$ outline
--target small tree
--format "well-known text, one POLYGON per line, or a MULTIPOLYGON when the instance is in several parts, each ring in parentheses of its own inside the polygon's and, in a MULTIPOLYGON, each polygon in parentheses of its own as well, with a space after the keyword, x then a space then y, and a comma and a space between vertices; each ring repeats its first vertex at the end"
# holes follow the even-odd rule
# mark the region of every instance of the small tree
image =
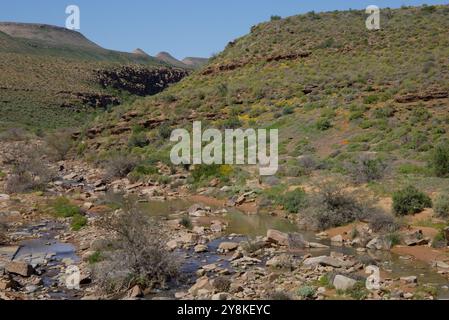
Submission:
POLYGON ((94 273, 95 280, 101 289, 109 293, 123 291, 135 285, 139 285, 146 288, 164 287, 167 282, 179 276, 180 261, 175 254, 168 252, 166 247, 167 237, 160 225, 152 220, 133 203, 125 199, 122 209, 104 218, 101 224, 104 229, 114 236, 111 245, 113 249, 103 253, 103 261, 95 266, 94 273))

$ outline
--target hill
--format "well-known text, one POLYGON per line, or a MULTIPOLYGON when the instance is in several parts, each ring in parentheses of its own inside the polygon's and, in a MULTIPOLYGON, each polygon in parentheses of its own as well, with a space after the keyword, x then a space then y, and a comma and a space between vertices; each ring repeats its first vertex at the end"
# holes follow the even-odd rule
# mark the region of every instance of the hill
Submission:
POLYGON ((305 170, 297 157, 310 157, 323 175, 334 173, 350 175, 347 165, 355 162, 363 154, 372 155, 386 163, 391 170, 391 179, 376 186, 377 190, 387 190, 392 186, 411 181, 420 187, 434 190, 448 181, 427 176, 427 159, 435 146, 447 142, 449 137, 449 59, 449 6, 425 6, 420 8, 382 9, 382 30, 370 31, 365 28, 366 15, 364 11, 310 13, 260 24, 251 28, 251 33, 230 43, 223 52, 210 61, 208 65, 159 95, 141 100, 96 122, 86 134, 92 138, 93 145, 103 147, 104 137, 108 137, 106 146, 114 145, 126 149, 134 126, 144 128, 151 140, 150 144, 139 152, 166 159, 171 147, 166 135, 159 132, 161 125, 171 129, 191 126, 193 120, 204 120, 203 127, 210 126, 221 128, 239 127, 264 128, 278 128, 280 133, 280 153, 283 161, 278 175, 288 180, 297 179, 305 170))
POLYGON ((51 128, 82 125, 90 118, 100 111, 123 102, 137 94, 143 95, 157 93, 172 83, 180 80, 186 73, 185 68, 175 70, 172 65, 145 54, 127 53, 104 49, 77 32, 58 27, 38 24, 8 23, 0 23, 0 64, 2 72, 0 76, 0 90, 1 94, 0 107, 0 129, 18 126, 30 128, 51 128), (105 73, 113 78, 105 82, 105 73), (122 86, 117 85, 118 79, 122 79, 122 86), (135 86, 140 86, 140 90, 135 90, 135 86), (156 82, 149 83, 150 79, 156 82))
POLYGON ((184 64, 192 67, 198 69, 196 68, 200 68, 208 63, 209 59, 205 58, 191 57, 187 57, 182 60, 182 64, 183 62, 184 64))

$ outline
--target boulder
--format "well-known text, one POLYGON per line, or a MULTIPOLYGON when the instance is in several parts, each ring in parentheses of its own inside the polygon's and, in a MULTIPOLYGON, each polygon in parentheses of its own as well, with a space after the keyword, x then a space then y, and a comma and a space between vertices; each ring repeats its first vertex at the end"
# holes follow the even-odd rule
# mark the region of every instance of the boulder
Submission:
POLYGON ((213 288, 211 284, 210 283, 209 278, 205 276, 198 279, 194 285, 189 289, 189 293, 193 295, 193 296, 197 296, 199 291, 204 289, 207 290, 212 290, 213 288))
POLYGON ((421 230, 419 230, 419 231, 405 235, 403 241, 404 239, 404 243, 408 246, 421 246, 426 245, 429 243, 429 239, 425 238, 421 230))
POLYGON ((357 283, 357 281, 353 279, 341 275, 337 275, 334 279, 333 284, 336 290, 339 290, 346 291, 351 289, 354 288, 357 283))
POLYGON ((32 266, 25 262, 19 261, 12 261, 7 264, 5 270, 9 273, 19 275, 25 277, 30 277, 34 272, 34 270, 32 266))
POLYGON ((448 247, 449 245, 449 227, 446 227, 444 230, 445 239, 446 239, 448 247))
POLYGON ((270 229, 270 230, 267 231, 267 238, 269 242, 284 246, 288 246, 289 244, 289 235, 285 233, 275 230, 270 229))
POLYGON ((368 242, 368 243, 366 246, 367 249, 376 250, 387 250, 391 249, 391 241, 388 241, 388 240, 381 237, 375 237, 375 238, 368 242))
POLYGON ((224 252, 235 251, 239 246, 239 244, 238 243, 230 242, 222 242, 219 246, 219 251, 224 252))
POLYGON ((311 245, 306 241, 305 241, 303 236, 301 234, 297 233, 291 233, 293 234, 288 234, 288 245, 290 249, 303 249, 308 247, 311 245))
POLYGON ((205 245, 196 245, 194 249, 195 253, 203 253, 208 251, 208 247, 205 245))
POLYGON ((144 294, 140 286, 137 285, 128 291, 127 296, 129 298, 140 298, 144 296, 144 294))
POLYGON ((169 250, 172 251, 178 248, 179 244, 180 243, 176 240, 170 240, 172 241, 168 241, 166 245, 169 250))
POLYGON ((292 257, 286 254, 282 254, 278 256, 276 256, 267 261, 266 264, 267 267, 278 268, 291 268, 293 265, 292 257))
POLYGON ((320 256, 318 257, 314 257, 306 259, 302 262, 305 267, 315 267, 319 265, 324 266, 330 266, 336 268, 346 267, 350 267, 354 265, 354 263, 347 261, 345 261, 331 257, 327 256, 320 256))

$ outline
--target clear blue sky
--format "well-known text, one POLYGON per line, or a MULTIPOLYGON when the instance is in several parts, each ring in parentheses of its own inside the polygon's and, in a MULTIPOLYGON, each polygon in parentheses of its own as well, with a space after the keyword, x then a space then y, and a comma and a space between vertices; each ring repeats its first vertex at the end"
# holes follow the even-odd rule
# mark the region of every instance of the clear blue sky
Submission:
POLYGON ((160 51, 168 51, 178 58, 189 56, 202 56, 207 57, 222 50, 228 42, 247 33, 252 25, 268 20, 271 15, 280 15, 284 17, 311 11, 324 11, 348 9, 362 9, 372 4, 382 7, 398 7, 402 5, 447 4, 449 0, 429 0, 425 1, 413 0, 264 0, 101 0, 3 0, 0 5, 0 21, 33 22, 64 26, 66 17, 65 11, 66 5, 77 4, 81 10, 81 32, 90 39, 102 46, 113 50, 129 51, 140 48, 153 55, 160 51))

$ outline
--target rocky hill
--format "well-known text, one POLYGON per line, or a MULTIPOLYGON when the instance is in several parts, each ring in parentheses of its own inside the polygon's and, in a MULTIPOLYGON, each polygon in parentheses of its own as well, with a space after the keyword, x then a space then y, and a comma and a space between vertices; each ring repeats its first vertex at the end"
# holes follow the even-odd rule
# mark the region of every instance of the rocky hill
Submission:
MULTIPOLYGON (((297 157, 309 156, 317 166, 325 169, 321 174, 340 173, 350 175, 347 164, 357 160, 362 154, 373 155, 389 164, 391 181, 383 183, 377 191, 384 190, 385 185, 406 183, 412 174, 425 175, 427 160, 434 147, 445 142, 449 137, 448 101, 449 91, 449 6, 431 6, 382 11, 382 30, 370 31, 365 28, 366 14, 362 11, 311 13, 255 25, 249 34, 230 43, 225 50, 199 71, 159 95, 137 102, 131 106, 120 110, 120 116, 114 113, 95 123, 89 133, 92 138, 99 134, 109 136, 108 143, 125 148, 134 126, 146 128, 153 141, 144 149, 151 153, 156 142, 161 158, 166 158, 171 145, 156 132, 162 123, 173 129, 181 126, 190 127, 193 119, 205 121, 205 125, 221 128, 237 127, 266 128, 278 128, 280 132, 280 153, 283 160, 279 175, 293 180, 304 171, 297 157)), ((435 181, 430 176, 419 180, 423 188, 428 188, 430 179, 434 186, 446 183, 444 179, 435 181)), ((94 138, 95 147, 100 140, 94 138)))
POLYGON ((173 70, 175 66, 157 59, 141 52, 129 53, 107 50, 92 42, 79 33, 58 27, 38 24, 0 23, 0 65, 2 71, 0 75, 0 90, 1 94, 0 105, 0 129, 19 126, 30 128, 51 128, 83 125, 86 120, 99 111, 124 102, 135 94, 126 90, 133 86, 143 85, 146 89, 139 91, 144 94, 158 92, 170 84, 178 81, 187 74, 184 68, 173 70), (126 85, 105 87, 104 75, 122 68, 122 77, 128 78, 126 85), (147 82, 143 84, 135 83, 138 79, 132 73, 127 77, 123 74, 123 70, 136 70, 140 73, 149 74, 150 80, 154 74, 165 74, 151 85, 147 82))

